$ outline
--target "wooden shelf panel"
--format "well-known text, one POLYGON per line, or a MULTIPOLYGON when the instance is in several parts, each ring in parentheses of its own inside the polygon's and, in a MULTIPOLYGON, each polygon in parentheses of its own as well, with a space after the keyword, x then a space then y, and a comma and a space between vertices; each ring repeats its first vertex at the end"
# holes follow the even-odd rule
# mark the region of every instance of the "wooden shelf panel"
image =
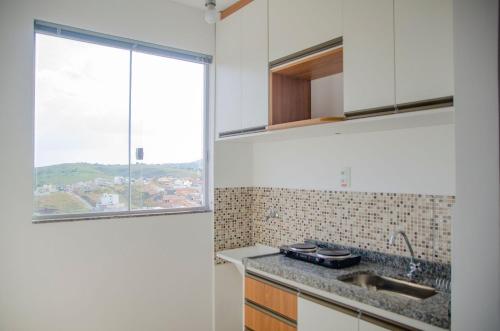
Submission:
POLYGON ((271 69, 272 73, 293 77, 297 79, 312 80, 329 76, 343 72, 343 47, 337 47, 288 63, 271 69))
POLYGON ((345 120, 345 118, 343 117, 323 117, 319 118, 309 119, 277 124, 268 126, 267 130, 279 130, 292 128, 308 126, 328 123, 331 122, 336 122, 345 120))
POLYGON ((311 118, 311 82, 308 80, 294 78, 279 74, 273 73, 270 78, 270 101, 269 124, 278 124, 302 120, 309 119, 311 118))

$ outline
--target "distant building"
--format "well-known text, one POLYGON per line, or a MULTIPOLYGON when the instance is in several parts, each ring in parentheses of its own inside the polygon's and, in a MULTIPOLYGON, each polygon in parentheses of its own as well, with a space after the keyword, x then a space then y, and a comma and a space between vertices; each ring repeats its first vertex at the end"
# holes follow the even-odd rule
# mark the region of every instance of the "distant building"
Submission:
POLYGON ((105 186, 107 183, 106 179, 102 178, 95 178, 94 181, 95 185, 101 186, 105 186))
POLYGON ((123 210, 124 208, 124 204, 119 202, 119 196, 118 194, 110 193, 103 193, 100 198, 99 200, 100 201, 96 203, 95 211, 115 210, 123 210))
POLYGON ((126 183, 127 182, 125 177, 121 176, 115 176, 113 181, 115 185, 121 185, 126 183))
POLYGON ((101 196, 100 201, 100 205, 103 206, 112 206, 119 205, 119 195, 117 194, 103 193, 101 196))
POLYGON ((50 184, 44 184, 43 186, 37 187, 35 191, 35 195, 45 195, 56 192, 57 190, 57 189, 54 185, 50 184))
POLYGON ((190 180, 178 179, 174 181, 174 188, 185 188, 190 187, 192 186, 192 182, 190 180))
POLYGON ((157 179, 158 182, 163 183, 170 183, 172 182, 172 178, 168 177, 161 177, 157 179))

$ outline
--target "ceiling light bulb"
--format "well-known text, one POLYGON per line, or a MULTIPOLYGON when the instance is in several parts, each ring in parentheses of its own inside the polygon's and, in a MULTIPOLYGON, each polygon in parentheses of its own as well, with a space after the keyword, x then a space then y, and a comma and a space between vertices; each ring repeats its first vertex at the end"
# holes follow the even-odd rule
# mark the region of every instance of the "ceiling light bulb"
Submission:
POLYGON ((207 0, 206 4, 204 5, 206 6, 205 17, 206 22, 210 24, 213 24, 217 22, 219 18, 219 13, 216 8, 216 5, 214 0, 207 0))

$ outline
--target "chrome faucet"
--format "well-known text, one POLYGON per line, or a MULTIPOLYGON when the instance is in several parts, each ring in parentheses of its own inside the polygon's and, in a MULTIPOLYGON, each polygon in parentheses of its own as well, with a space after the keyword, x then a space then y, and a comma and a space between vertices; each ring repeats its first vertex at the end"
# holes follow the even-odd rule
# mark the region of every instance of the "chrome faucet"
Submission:
POLYGON ((279 217, 277 210, 271 207, 268 211, 265 217, 266 217, 265 220, 266 222, 270 220, 268 219, 274 219, 279 217))
POLYGON ((419 270, 420 270, 420 263, 415 263, 415 257, 413 249, 405 232, 401 230, 397 230, 393 232, 394 233, 390 236, 389 243, 391 245, 395 245, 395 240, 398 234, 402 235, 405 241, 409 251, 411 255, 411 257, 409 265, 409 270, 407 274, 407 277, 411 279, 413 278, 415 273, 419 270))

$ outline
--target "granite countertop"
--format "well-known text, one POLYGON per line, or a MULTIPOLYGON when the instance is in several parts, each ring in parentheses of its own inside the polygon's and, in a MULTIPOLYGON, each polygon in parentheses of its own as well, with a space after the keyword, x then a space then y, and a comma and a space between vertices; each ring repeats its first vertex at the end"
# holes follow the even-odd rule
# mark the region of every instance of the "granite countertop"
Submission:
MULTIPOLYGON (((337 278, 350 274, 363 271, 371 271, 379 275, 400 278, 405 270, 401 268, 396 268, 393 263, 380 263, 384 261, 364 257, 359 265, 342 269, 332 269, 286 257, 280 253, 261 257, 249 258, 244 261, 246 267, 262 271, 269 274, 339 296, 394 313, 438 327, 446 329, 450 328, 449 309, 451 294, 448 289, 438 290, 438 294, 423 300, 419 300, 378 292, 343 282, 337 278)), ((418 282, 426 284, 435 284, 435 278, 442 275, 436 273, 440 268, 430 268, 429 272, 421 276, 418 282)), ((448 273, 444 278, 450 277, 448 273)))

